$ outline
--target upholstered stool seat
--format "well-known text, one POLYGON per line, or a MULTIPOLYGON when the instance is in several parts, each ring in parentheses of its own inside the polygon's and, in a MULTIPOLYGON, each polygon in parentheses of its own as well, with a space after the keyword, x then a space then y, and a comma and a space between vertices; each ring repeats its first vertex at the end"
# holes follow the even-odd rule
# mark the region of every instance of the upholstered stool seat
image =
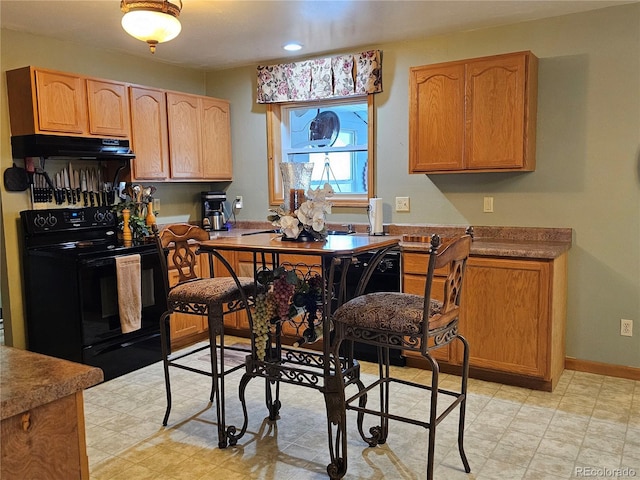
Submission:
MULTIPOLYGON (((409 335, 421 333, 424 302, 424 297, 419 295, 407 294, 395 292, 377 292, 363 296, 357 297, 348 302, 337 310, 334 316, 335 321, 351 325, 355 327, 370 328, 393 331, 397 333, 409 335)), ((431 300, 430 315, 430 322, 439 320, 442 302, 431 300)))
MULTIPOLYGON (((238 287, 233 278, 229 277, 220 277, 216 278, 209 278, 197 279, 178 284, 170 290, 168 297, 169 307, 175 310, 179 310, 181 304, 192 304, 195 309, 204 309, 211 305, 227 303, 237 299, 238 297, 238 287)), ((245 291, 246 295, 251 295, 253 291, 254 285, 253 279, 246 277, 238 277, 239 282, 245 291)))

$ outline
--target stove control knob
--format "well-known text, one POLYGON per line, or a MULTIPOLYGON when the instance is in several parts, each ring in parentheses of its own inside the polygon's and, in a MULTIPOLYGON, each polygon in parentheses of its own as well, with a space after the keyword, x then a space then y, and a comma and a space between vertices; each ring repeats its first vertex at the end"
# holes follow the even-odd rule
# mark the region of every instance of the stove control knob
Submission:
POLYGON ((38 214, 34 219, 33 221, 35 226, 38 227, 43 227, 45 226, 47 222, 46 218, 38 214))
POLYGON ((95 221, 100 222, 102 222, 103 221, 105 217, 105 213, 101 211, 96 211, 95 215, 94 216, 95 221))
POLYGON ((47 224, 52 227, 56 225, 58 221, 57 217, 50 213, 47 218, 46 221, 47 224))
POLYGON ((109 223, 113 222, 114 218, 114 215, 112 211, 107 211, 105 217, 106 221, 109 223))
POLYGON ((384 272, 393 267, 393 262, 390 260, 384 260, 378 265, 377 270, 381 272, 384 272))

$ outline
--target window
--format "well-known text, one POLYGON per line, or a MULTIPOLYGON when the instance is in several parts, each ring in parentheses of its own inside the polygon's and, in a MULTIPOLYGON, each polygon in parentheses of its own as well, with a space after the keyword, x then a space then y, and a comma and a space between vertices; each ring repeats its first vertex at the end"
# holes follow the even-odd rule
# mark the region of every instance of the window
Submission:
POLYGON ((335 192, 331 200, 334 206, 368 206, 368 198, 372 196, 373 172, 372 134, 373 130, 373 94, 345 99, 310 102, 269 104, 267 113, 270 193, 270 204, 275 205, 283 204, 282 181, 279 166, 281 162, 311 162, 315 164, 312 176, 312 189, 329 182, 335 192))

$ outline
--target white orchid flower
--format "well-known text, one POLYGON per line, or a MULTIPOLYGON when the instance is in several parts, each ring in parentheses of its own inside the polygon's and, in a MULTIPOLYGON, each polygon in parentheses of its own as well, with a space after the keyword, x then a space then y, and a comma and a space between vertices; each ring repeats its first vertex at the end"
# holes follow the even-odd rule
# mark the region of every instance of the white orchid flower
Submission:
POLYGON ((312 224, 312 228, 317 232, 319 232, 323 230, 325 226, 325 216, 323 211, 316 211, 314 214, 312 224))
POLYGON ((300 225, 298 219, 288 215, 281 217, 280 221, 280 225, 284 235, 290 238, 297 238, 301 230, 300 225))

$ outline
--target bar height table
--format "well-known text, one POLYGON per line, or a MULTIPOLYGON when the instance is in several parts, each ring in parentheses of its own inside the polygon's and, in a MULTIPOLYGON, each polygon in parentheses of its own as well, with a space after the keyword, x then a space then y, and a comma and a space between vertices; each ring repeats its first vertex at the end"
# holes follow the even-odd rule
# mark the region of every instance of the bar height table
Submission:
POLYGON ((259 268, 280 267, 280 255, 289 254, 315 256, 321 259, 320 271, 325 285, 322 296, 322 351, 317 352, 298 348, 283 346, 280 340, 281 329, 276 325, 275 334, 270 337, 267 355, 261 360, 257 354, 256 341, 253 331, 253 321, 250 314, 252 353, 246 359, 246 371, 240 382, 239 391, 244 417, 243 425, 239 429, 235 426, 223 426, 230 444, 234 446, 247 430, 248 419, 244 392, 250 380, 257 377, 266 378, 266 401, 270 420, 276 420, 280 408, 279 393, 279 381, 316 389, 323 393, 326 406, 328 429, 328 440, 331 462, 326 468, 331 479, 340 479, 345 475, 347 466, 346 461, 346 421, 344 405, 344 392, 338 386, 335 374, 336 368, 340 368, 353 380, 357 380, 359 369, 355 360, 353 365, 347 365, 346 358, 334 358, 331 347, 331 323, 332 303, 339 305, 347 300, 345 284, 347 270, 353 258, 362 253, 375 251, 376 253, 363 273, 361 282, 365 284, 379 262, 389 250, 398 248, 401 236, 329 235, 325 241, 302 242, 282 240, 278 234, 265 233, 248 236, 220 237, 199 243, 200 251, 217 258, 227 269, 230 275, 237 278, 236 273, 220 252, 225 251, 252 252, 255 273, 259 268), (340 278, 334 278, 337 266, 342 274, 340 278))

